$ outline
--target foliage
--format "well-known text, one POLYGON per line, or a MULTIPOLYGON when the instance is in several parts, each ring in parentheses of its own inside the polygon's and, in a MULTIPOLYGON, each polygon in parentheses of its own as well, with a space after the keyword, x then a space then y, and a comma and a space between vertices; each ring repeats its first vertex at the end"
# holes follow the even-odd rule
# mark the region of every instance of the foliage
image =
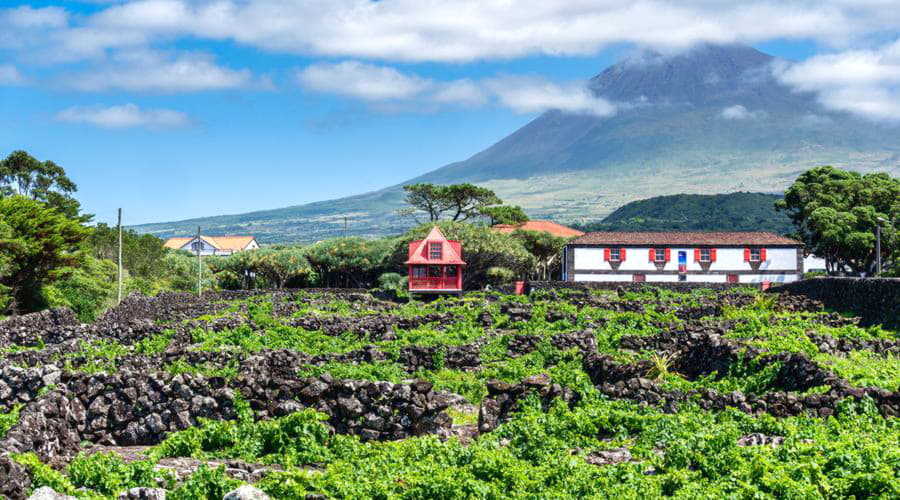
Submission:
POLYGON ((882 258, 888 261, 896 260, 900 245, 900 239, 895 228, 885 221, 892 221, 900 218, 900 179, 891 177, 888 173, 870 173, 863 175, 826 166, 820 166, 807 171, 800 175, 788 189, 783 200, 776 203, 778 209, 786 212, 797 228, 798 235, 804 242, 810 252, 825 258, 832 271, 848 265, 854 272, 873 272, 875 264, 876 226, 882 226, 882 258))
MULTIPOLYGON (((197 257, 186 252, 168 252, 163 261, 166 267, 165 278, 158 282, 144 283, 149 289, 140 288, 142 292, 149 295, 165 290, 195 293, 197 292, 198 267, 198 261, 197 257)), ((216 282, 209 263, 216 258, 203 258, 202 263, 202 286, 204 290, 211 290, 216 288, 216 282)))
POLYGON ((174 475, 164 469, 158 471, 154 469, 155 462, 144 460, 126 464, 115 452, 87 454, 81 453, 73 459, 67 468, 68 480, 76 487, 89 489, 106 496, 114 497, 120 492, 136 487, 157 487, 161 484, 170 488, 174 485, 174 475))
POLYGON ((793 230, 792 223, 787 216, 775 210, 773 205, 782 196, 762 193, 737 192, 735 193, 708 195, 686 194, 659 196, 631 202, 617 209, 601 221, 578 225, 584 231, 769 231, 785 235, 793 230))
POLYGON ((313 272, 306 257, 304 248, 297 246, 274 246, 251 251, 238 252, 226 257, 216 257, 209 260, 208 264, 215 275, 216 280, 221 288, 230 289, 280 288, 286 287, 297 288, 309 285, 313 279, 313 272))
POLYGON ((0 199, 0 244, 1 264, 5 263, 6 270, 0 277, 0 283, 9 290, 10 299, 7 309, 14 313, 37 310, 44 306, 41 294, 42 287, 74 267, 84 263, 83 243, 88 234, 87 229, 54 209, 26 197, 17 195, 0 199))
POLYGON ((505 285, 511 283, 515 280, 516 276, 515 272, 505 267, 494 266, 487 269, 486 274, 486 280, 487 284, 496 287, 505 285))
MULTIPOLYGON (((518 276, 524 275, 535 267, 535 259, 518 240, 508 235, 497 232, 485 227, 455 222, 441 222, 437 224, 448 239, 461 241, 463 249, 463 259, 466 263, 463 273, 463 288, 471 289, 488 282, 487 271, 493 267, 500 267, 508 269, 518 276)), ((398 266, 407 259, 407 242, 425 238, 433 225, 426 224, 412 230, 399 239, 401 243, 397 247, 392 261, 398 266)))
POLYGON ((529 218, 520 206, 508 205, 498 205, 494 206, 484 207, 479 210, 480 215, 487 218, 490 225, 502 224, 511 225, 515 225, 527 222, 529 218))
POLYGON ((192 475, 177 488, 166 496, 167 499, 176 500, 217 499, 224 498, 226 494, 240 485, 240 481, 231 478, 226 474, 224 465, 214 468, 210 468, 205 464, 201 464, 192 475))
MULTIPOLYGON (((155 280, 163 277, 166 271, 164 259, 167 252, 162 239, 149 234, 138 235, 135 231, 128 229, 122 229, 122 252, 123 266, 131 276, 149 280, 155 280)), ((103 223, 99 223, 92 229, 88 244, 95 258, 117 261, 118 255, 118 229, 103 223)))
POLYGON ((80 222, 86 222, 92 217, 79 215, 81 205, 69 195, 77 191, 77 186, 67 176, 63 168, 52 161, 39 161, 23 150, 15 150, 0 162, 0 197, 7 197, 15 195, 26 197, 44 203, 48 206, 56 209, 67 217, 80 222))
POLYGON ((9 411, 5 413, 0 413, 0 438, 4 438, 11 428, 18 422, 20 413, 22 406, 21 404, 15 406, 9 411))
POLYGON ((467 183, 443 186, 426 183, 420 183, 403 186, 406 193, 406 201, 413 209, 425 212, 431 222, 440 220, 443 213, 451 214, 449 218, 453 221, 464 221, 480 214, 485 207, 503 203, 492 190, 467 183))
POLYGON ((75 268, 68 268, 62 276, 42 289, 44 303, 49 307, 67 307, 72 309, 80 321, 86 323, 91 322, 95 319, 109 306, 113 305, 115 301, 117 270, 116 264, 108 260, 100 260, 87 255, 82 266, 75 268))
POLYGON ((535 279, 548 280, 553 276, 561 276, 561 256, 568 239, 560 237, 541 231, 533 231, 518 229, 511 234, 514 238, 521 241, 526 250, 536 258, 537 265, 532 275, 535 279))
POLYGON ((386 270, 393 251, 397 244, 396 240, 387 239, 373 240, 352 237, 321 241, 307 247, 305 253, 307 261, 318 277, 321 285, 329 287, 355 287, 368 288, 374 286, 379 275, 386 270))

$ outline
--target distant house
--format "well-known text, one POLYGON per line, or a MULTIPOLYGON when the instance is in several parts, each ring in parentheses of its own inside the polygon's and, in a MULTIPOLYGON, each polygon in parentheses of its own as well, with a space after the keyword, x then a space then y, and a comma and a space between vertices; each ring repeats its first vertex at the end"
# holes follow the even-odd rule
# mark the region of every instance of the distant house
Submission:
POLYGON ((677 281, 723 283, 791 282, 802 278, 803 272, 804 251, 802 242, 767 232, 592 232, 570 241, 564 251, 563 280, 579 282, 673 282, 677 281))
POLYGON ((567 238, 579 237, 585 234, 584 232, 549 221, 537 220, 529 220, 527 222, 515 225, 503 224, 497 224, 491 227, 495 230, 502 233, 511 233, 518 229, 532 231, 545 232, 558 237, 567 238))
POLYGON ((164 245, 167 248, 175 250, 184 250, 195 254, 199 251, 200 255, 205 256, 217 255, 222 256, 226 256, 241 251, 258 249, 259 245, 253 236, 205 236, 204 235, 191 237, 174 237, 167 240, 164 245))

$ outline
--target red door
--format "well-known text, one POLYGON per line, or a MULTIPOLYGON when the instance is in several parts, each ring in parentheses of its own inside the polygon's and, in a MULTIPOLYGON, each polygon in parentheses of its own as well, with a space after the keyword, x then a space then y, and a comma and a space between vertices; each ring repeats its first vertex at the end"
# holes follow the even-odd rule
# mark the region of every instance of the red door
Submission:
POLYGON ((634 274, 633 277, 633 282, 640 283, 644 283, 646 280, 646 275, 644 274, 634 274))
POLYGON ((727 277, 727 283, 738 283, 738 275, 736 274, 728 274, 727 277))

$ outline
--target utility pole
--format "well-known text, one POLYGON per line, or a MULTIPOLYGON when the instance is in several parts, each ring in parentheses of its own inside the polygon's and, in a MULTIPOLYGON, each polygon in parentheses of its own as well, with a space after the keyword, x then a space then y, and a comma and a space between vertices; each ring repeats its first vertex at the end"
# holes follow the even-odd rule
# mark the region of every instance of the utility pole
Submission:
POLYGON ((198 282, 197 287, 198 293, 198 297, 202 297, 202 260, 201 256, 202 244, 200 229, 200 226, 198 226, 197 231, 197 241, 195 244, 195 248, 197 249, 198 263, 198 282))
POLYGON ((118 208, 118 272, 117 279, 118 285, 117 304, 121 304, 122 299, 123 277, 122 260, 122 208, 118 208))
POLYGON ((879 222, 876 226, 877 239, 876 240, 876 263, 877 261, 876 270, 876 277, 880 276, 882 272, 881 244, 881 227, 879 222))

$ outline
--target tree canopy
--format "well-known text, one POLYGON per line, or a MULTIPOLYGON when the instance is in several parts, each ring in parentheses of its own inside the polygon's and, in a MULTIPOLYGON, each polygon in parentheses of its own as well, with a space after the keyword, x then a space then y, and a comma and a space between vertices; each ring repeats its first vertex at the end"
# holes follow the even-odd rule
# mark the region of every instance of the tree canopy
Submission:
POLYGON ((63 168, 52 161, 39 161, 24 150, 15 150, 0 162, 0 196, 5 197, 16 195, 22 196, 45 203, 71 218, 77 218, 83 222, 90 220, 91 216, 79 215, 81 204, 70 195, 78 190, 76 184, 68 178, 63 168))
POLYGON ((502 204, 500 198, 491 190, 468 183, 443 186, 429 183, 420 183, 403 186, 406 193, 406 201, 414 211, 418 210, 424 212, 432 222, 440 220, 446 213, 451 221, 464 221, 479 215, 485 207, 502 204))
POLYGON ((480 214, 488 219, 489 225, 504 224, 511 225, 515 225, 527 222, 529 218, 520 206, 506 205, 498 205, 494 206, 484 207, 480 209, 480 214))
POLYGON ((525 249, 535 257, 536 261, 536 266, 532 276, 538 279, 547 280, 560 269, 561 257, 564 248, 569 239, 560 237, 541 231, 533 231, 518 229, 512 233, 512 237, 521 242, 525 249))
POLYGON ((869 173, 864 175, 827 166, 820 166, 807 171, 800 175, 786 192, 783 200, 776 202, 776 208, 786 212, 797 228, 796 236, 803 240, 810 252, 826 259, 832 270, 847 266, 855 272, 873 272, 875 268, 876 228, 881 227, 882 257, 884 261, 896 260, 900 241, 892 221, 896 221, 900 215, 900 180, 885 173, 869 173))
POLYGON ((6 268, 0 277, 0 283, 8 291, 7 308, 14 313, 37 309, 41 306, 41 287, 52 278, 61 276, 69 269, 84 262, 84 243, 90 230, 55 209, 21 195, 14 195, 0 199, 0 263, 6 268))

